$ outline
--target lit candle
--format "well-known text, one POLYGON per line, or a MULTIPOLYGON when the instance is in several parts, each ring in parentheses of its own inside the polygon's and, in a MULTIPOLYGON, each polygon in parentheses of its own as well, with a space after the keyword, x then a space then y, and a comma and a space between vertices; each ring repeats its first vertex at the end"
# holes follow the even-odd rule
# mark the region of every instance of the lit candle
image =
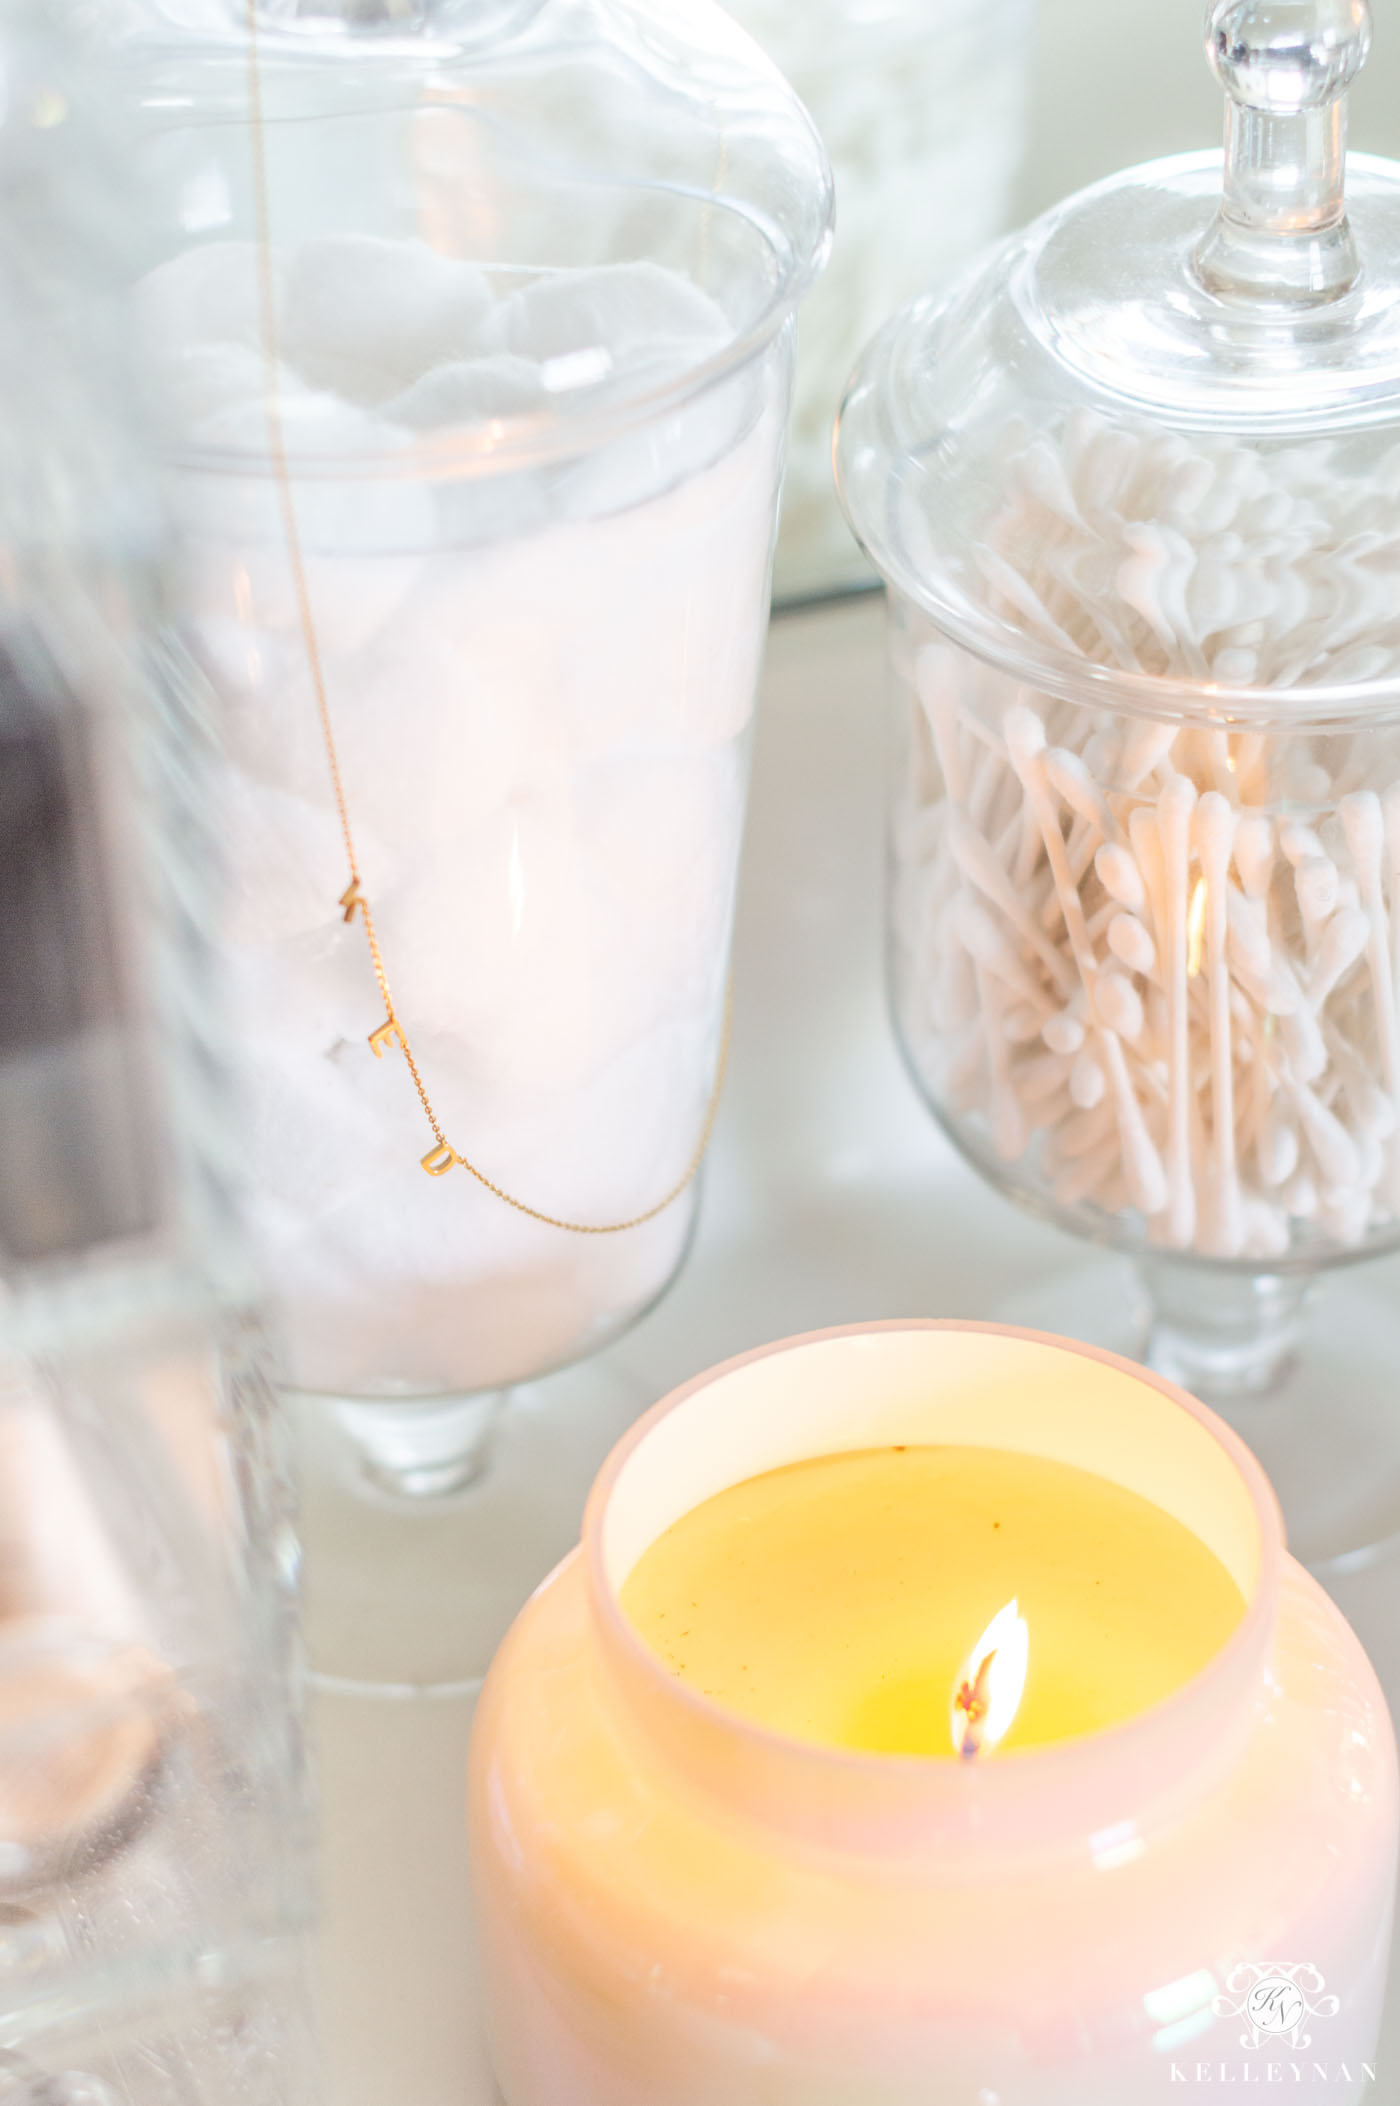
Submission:
MULTIPOLYGON (((1387 1963, 1398 1820, 1394 1740, 1374 1674, 1334 1606, 1283 1553, 1275 1506, 1257 1465, 1212 1415, 1151 1375, 1088 1349, 981 1326, 901 1325, 822 1335, 746 1357, 690 1384, 643 1419, 604 1466, 581 1546, 524 1610, 487 1680, 474 1735, 471 1787, 473 1859, 493 2056, 506 2106, 1142 2106, 1202 2082, 1276 2083, 1325 2063, 1331 2099, 1366 2097, 1387 1963), (1278 1959, 1311 1969, 1300 1995, 1319 2014, 1290 2036, 1253 2023, 1243 2006, 1278 1959)), ((1296 2014, 1297 1994, 1260 2005, 1296 2014)))
POLYGON ((672 1525, 643 1555, 621 1589, 621 1607, 675 1675, 770 1730, 835 1747, 950 1757, 963 1750, 969 1725, 976 1750, 1037 1746, 1121 1722, 1171 1694, 1210 1661, 1245 1614, 1239 1585, 1201 1538, 1148 1500, 1087 1471, 1040 1457, 974 1446, 901 1446, 795 1463, 716 1494, 672 1525), (1028 1655, 1033 1629, 1035 1666, 1022 1687, 1013 1663, 1028 1655), (987 1705, 995 1693, 999 1714, 989 1734, 987 1705))
POLYGON ((1000 1745, 1021 1713, 1028 1667, 1029 1637, 1027 1622, 1019 1613, 1019 1600, 1013 1599, 991 1622, 956 1678, 950 1720, 954 1750, 962 1760, 980 1759, 1000 1745))

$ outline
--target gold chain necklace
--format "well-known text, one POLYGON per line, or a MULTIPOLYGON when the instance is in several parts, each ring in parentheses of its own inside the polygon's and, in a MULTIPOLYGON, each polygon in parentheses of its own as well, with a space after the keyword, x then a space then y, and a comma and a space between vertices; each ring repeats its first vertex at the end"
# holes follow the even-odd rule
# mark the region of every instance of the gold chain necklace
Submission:
POLYGON ((726 993, 721 1044, 715 1079, 696 1149, 681 1179, 649 1209, 625 1220, 599 1225, 564 1220, 512 1196, 449 1143, 437 1116, 404 1026, 396 1011, 371 906, 363 888, 333 726, 305 570, 277 389, 278 349, 256 0, 246 0, 249 111, 252 140, 252 193, 258 267, 258 288, 268 444, 276 483, 301 632, 316 703, 350 880, 338 901, 347 924, 360 917, 386 1019, 367 1038, 377 1060, 391 1047, 401 1051, 435 1142, 421 1160, 422 1170, 437 1178, 458 1166, 505 1205, 550 1227, 579 1235, 609 1235, 642 1226, 669 1208, 694 1181, 711 1138, 728 1066, 733 986, 726 993))

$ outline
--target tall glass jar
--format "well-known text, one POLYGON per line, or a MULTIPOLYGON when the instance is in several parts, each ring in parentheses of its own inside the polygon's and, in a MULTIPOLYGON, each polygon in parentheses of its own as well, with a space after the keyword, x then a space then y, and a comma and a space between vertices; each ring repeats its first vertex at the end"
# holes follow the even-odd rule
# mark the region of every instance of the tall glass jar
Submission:
MULTIPOLYGON (((145 103, 148 171, 172 206, 164 247, 140 285, 149 367, 170 426, 189 635, 223 696, 226 730, 223 842, 235 898, 223 945, 249 1102, 255 1228, 280 1300, 289 1382, 331 1405, 379 1499, 455 1494, 480 1475, 501 1391, 596 1352, 662 1293, 684 1256, 722 1063, 728 949, 791 379, 793 311, 826 252, 830 181, 811 125, 777 74, 717 9, 626 0, 424 0, 408 9, 227 3, 188 17, 157 5, 123 47, 145 103)), ((355 1608, 348 1649, 362 1656, 366 1621, 355 1608)))
POLYGON ((1049 213, 954 294, 909 305, 873 344, 843 409, 838 456, 849 515, 891 586, 890 640, 901 735, 891 832, 890 959, 895 1022, 915 1080, 960 1148, 997 1184, 1032 1208, 1137 1260, 1138 1296, 1101 1270, 1057 1290, 1055 1325, 1132 1346, 1231 1413, 1281 1485, 1294 1545, 1313 1562, 1353 1554, 1400 1527, 1400 1458, 1390 1389, 1397 1335, 1386 1299, 1340 1288, 1310 1332, 1310 1288, 1322 1272, 1400 1245, 1400 642, 1394 608, 1400 505, 1400 168, 1357 156, 1344 194, 1345 93, 1370 43, 1365 0, 1320 0, 1281 14, 1259 0, 1217 0, 1207 13, 1207 52, 1228 94, 1225 165, 1198 154, 1129 171, 1049 213))
POLYGON ((832 475, 831 426, 845 385, 862 349, 895 306, 960 269, 1007 227, 1026 140, 1032 62, 1033 0, 815 0, 731 0, 730 10, 777 62, 813 116, 831 159, 838 197, 838 220, 831 262, 801 314, 792 435, 786 470, 774 589, 779 600, 801 599, 869 581, 872 575, 842 516, 832 475))
POLYGON ((305 1780, 293 1655, 296 1550, 285 1439, 232 1198, 238 1177, 208 953, 215 888, 206 839, 213 698, 163 615, 163 535, 148 453, 137 430, 116 285, 137 214, 105 76, 83 65, 66 11, 18 0, 0 28, 6 111, 0 134, 0 1110, 0 2093, 25 2106, 257 2106, 314 2097, 299 1943, 308 1890, 305 1780))

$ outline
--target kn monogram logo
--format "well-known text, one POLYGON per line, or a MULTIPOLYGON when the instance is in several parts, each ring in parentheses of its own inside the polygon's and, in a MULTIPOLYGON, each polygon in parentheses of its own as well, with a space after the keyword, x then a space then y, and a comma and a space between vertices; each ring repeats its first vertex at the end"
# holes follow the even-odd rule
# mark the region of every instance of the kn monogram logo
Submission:
POLYGON ((1370 2096, 1377 2080, 1375 2064, 1326 2053, 1326 2022, 1337 2017, 1342 2007, 1338 1995, 1327 1993, 1324 1977, 1315 1965, 1299 1961, 1239 1964, 1226 1978, 1223 1992, 1215 1996, 1210 2009, 1216 2017, 1243 2021, 1238 2043, 1245 2052, 1243 2058, 1171 2064, 1170 2082, 1308 2087, 1317 2095, 1352 2101, 1370 2096))
POLYGON ((1215 2015, 1244 2018, 1247 2028, 1240 2036, 1242 2045, 1254 2049, 1273 2044, 1297 2051, 1313 2045, 1309 2025, 1317 2019, 1337 2016, 1341 2003, 1336 1995, 1323 1995, 1325 1981, 1316 1967, 1306 1963, 1245 1965, 1236 1968, 1225 1981, 1225 1993, 1214 2000, 1215 2015))

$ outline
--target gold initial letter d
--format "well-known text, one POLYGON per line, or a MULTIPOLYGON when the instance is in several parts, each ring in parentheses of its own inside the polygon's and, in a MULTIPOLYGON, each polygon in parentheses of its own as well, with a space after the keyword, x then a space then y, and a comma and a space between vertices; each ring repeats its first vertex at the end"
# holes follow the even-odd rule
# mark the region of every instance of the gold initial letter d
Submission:
POLYGON ((445 1142, 440 1142, 421 1159, 421 1167, 431 1176, 437 1177, 446 1173, 458 1160, 450 1145, 445 1142))

